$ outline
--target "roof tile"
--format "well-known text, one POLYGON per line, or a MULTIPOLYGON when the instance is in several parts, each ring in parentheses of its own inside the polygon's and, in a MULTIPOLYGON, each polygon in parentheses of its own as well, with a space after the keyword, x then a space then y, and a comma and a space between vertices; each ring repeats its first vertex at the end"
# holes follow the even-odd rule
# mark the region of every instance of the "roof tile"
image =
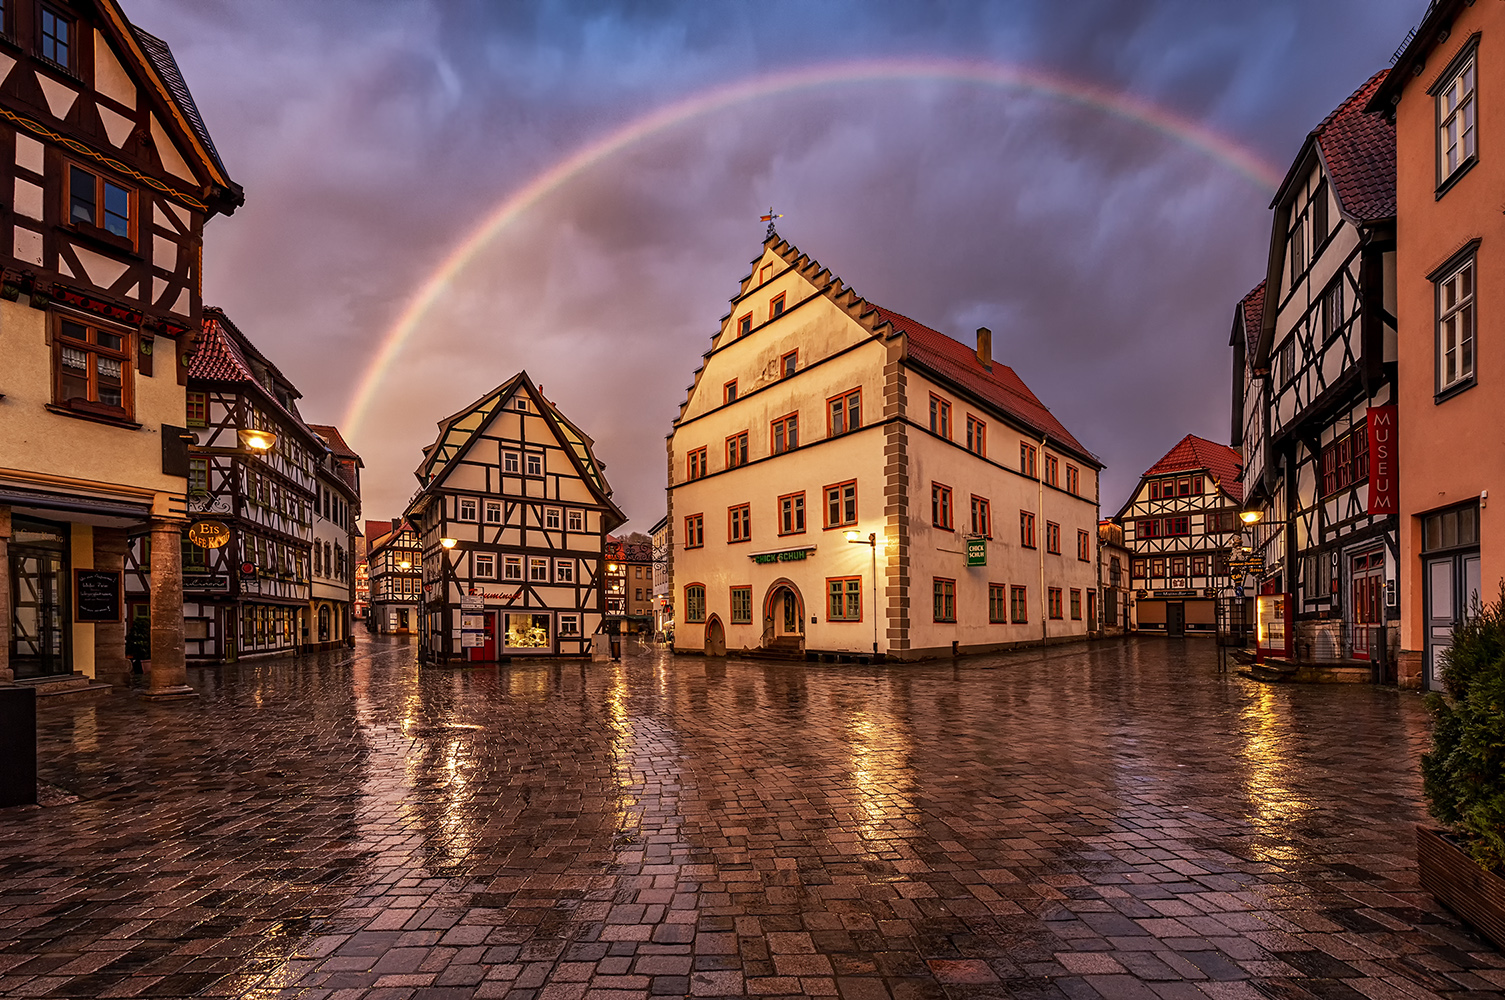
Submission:
POLYGON ((1384 114, 1365 112, 1365 108, 1390 71, 1386 69, 1376 73, 1318 126, 1314 133, 1335 192, 1345 212, 1364 223, 1394 219, 1396 211, 1396 135, 1394 123, 1384 114))
POLYGON ((1033 429, 1047 434, 1059 443, 1093 462, 1098 461, 1059 421, 1031 391, 1011 368, 995 359, 990 372, 978 362, 975 350, 950 337, 891 310, 875 307, 883 318, 908 335, 910 358, 967 389, 1033 429))
POLYGON ((1243 494, 1239 477, 1243 464, 1239 453, 1231 447, 1188 434, 1143 474, 1148 477, 1173 473, 1206 470, 1217 482, 1222 490, 1241 502, 1243 494))

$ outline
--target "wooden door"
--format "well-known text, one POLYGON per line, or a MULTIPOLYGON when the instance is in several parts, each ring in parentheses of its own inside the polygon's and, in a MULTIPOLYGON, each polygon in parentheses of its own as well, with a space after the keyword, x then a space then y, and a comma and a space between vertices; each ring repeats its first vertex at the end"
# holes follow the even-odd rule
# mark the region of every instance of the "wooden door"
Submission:
POLYGON ((1382 548, 1352 557, 1350 566, 1351 596, 1349 610, 1350 622, 1350 650, 1353 657, 1359 659, 1371 659, 1375 630, 1383 625, 1385 556, 1382 548))

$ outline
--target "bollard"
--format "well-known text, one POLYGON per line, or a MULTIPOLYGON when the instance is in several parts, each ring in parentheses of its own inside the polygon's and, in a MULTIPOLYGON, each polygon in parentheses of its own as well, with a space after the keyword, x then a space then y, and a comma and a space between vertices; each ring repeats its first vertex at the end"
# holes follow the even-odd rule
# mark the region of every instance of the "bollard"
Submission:
POLYGON ((0 759, 6 762, 0 769, 0 807, 37 804, 36 690, 26 686, 0 686, 0 759))

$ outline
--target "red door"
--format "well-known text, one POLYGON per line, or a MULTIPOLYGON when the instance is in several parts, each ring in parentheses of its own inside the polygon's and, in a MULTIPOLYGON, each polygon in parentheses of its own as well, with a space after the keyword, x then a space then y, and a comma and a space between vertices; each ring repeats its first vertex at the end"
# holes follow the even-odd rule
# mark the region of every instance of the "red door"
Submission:
POLYGON ((1385 561, 1384 551, 1381 549, 1353 557, 1351 564, 1351 612, 1350 647, 1353 658, 1369 660, 1375 629, 1383 624, 1384 575, 1385 561))
POLYGON ((484 617, 484 637, 483 644, 479 647, 471 647, 468 651, 470 660, 477 662, 493 662, 497 659, 496 650, 496 634, 497 612, 485 612, 484 617))

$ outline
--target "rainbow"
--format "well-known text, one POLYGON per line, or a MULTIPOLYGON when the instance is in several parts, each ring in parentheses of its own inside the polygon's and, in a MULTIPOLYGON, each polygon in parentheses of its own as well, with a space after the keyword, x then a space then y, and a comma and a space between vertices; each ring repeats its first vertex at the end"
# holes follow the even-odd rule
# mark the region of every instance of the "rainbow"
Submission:
POLYGON ((505 197, 445 258, 410 299, 367 366, 341 423, 348 437, 356 437, 388 368, 395 362, 429 310, 473 258, 517 218, 582 173, 642 141, 693 120, 740 104, 773 96, 840 85, 903 82, 955 82, 1017 90, 1089 108, 1151 128, 1229 168, 1264 190, 1277 187, 1282 173, 1255 154, 1229 138, 1183 116, 1139 98, 1034 69, 1000 64, 930 59, 883 59, 826 64, 746 79, 669 104, 625 124, 573 152, 505 197))

